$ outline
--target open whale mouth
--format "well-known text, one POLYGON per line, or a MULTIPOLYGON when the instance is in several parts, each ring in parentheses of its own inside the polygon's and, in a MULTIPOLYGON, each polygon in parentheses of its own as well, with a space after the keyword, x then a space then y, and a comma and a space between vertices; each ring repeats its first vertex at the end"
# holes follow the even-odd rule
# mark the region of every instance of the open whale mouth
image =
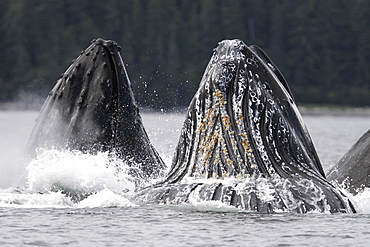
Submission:
POLYGON ((277 208, 300 212, 315 210, 325 211, 327 207, 333 212, 349 212, 354 211, 340 193, 325 178, 321 163, 284 77, 262 50, 255 46, 248 47, 241 40, 223 40, 216 48, 204 73, 198 90, 190 103, 179 141, 169 173, 153 192, 154 201, 173 200, 187 201, 196 194, 199 200, 219 200, 248 209, 266 211, 262 208, 277 208), (258 183, 265 180, 273 192, 270 201, 259 195, 258 183), (239 182, 232 186, 226 182, 231 179, 239 182), (236 184, 247 184, 242 190, 236 184), (206 183, 211 177, 213 182, 210 184, 206 183))
POLYGON ((156 177, 163 171, 164 163, 150 142, 142 123, 132 90, 131 84, 120 53, 121 47, 111 40, 96 39, 75 59, 53 88, 43 106, 31 135, 28 146, 29 152, 34 152, 36 148, 51 148, 83 151, 85 153, 110 152, 138 167, 145 177, 156 177))
POLYGON ((275 174, 285 177, 298 173, 324 175, 320 162, 307 131, 292 97, 289 87, 284 78, 276 67, 263 52, 257 46, 249 47, 239 40, 226 40, 219 43, 206 69, 199 88, 190 105, 188 113, 188 119, 185 123, 168 181, 176 182, 186 176, 206 178, 214 177, 219 178, 232 176, 239 177, 248 177, 258 173, 267 176, 275 174))
MULTIPOLYGON (((330 212, 351 212, 349 206, 338 190, 326 181, 321 164, 294 101, 288 86, 278 69, 258 47, 249 47, 239 40, 227 40, 220 43, 216 49, 206 69, 199 88, 190 105, 170 171, 162 181, 150 188, 142 190, 148 200, 169 203, 174 202, 179 203, 189 201, 190 194, 198 194, 200 200, 218 200, 248 209, 268 212, 274 209, 286 209, 290 211, 305 212, 316 209, 324 211, 329 208, 330 212), (267 198, 257 184, 265 180, 273 192, 267 198), (244 186, 222 183, 228 178, 236 179, 236 183, 244 186), (210 178, 218 179, 216 183, 193 182, 210 178)), ((140 179, 160 178, 165 167, 163 162, 151 144, 143 126, 134 98, 129 79, 119 52, 120 48, 115 42, 97 39, 76 59, 58 81, 45 102, 30 138, 30 147, 48 147, 75 150, 91 153, 105 151, 114 152, 118 157, 130 162, 131 170, 140 171, 134 176, 140 179)))

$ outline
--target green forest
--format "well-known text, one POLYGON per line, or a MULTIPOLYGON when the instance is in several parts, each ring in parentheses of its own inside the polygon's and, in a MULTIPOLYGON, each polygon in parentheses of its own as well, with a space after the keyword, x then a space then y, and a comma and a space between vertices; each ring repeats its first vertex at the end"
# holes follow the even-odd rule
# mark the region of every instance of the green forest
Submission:
POLYGON ((122 46, 121 53, 127 67, 136 99, 141 106, 168 109, 187 106, 198 86, 205 68, 218 42, 224 39, 240 38, 248 45, 256 44, 261 47, 279 68, 287 80, 298 104, 304 104, 350 106, 370 106, 370 1, 364 0, 165 0, 0 0, 0 34, 0 103, 11 102, 26 96, 30 99, 45 98, 61 74, 89 43, 94 38, 112 39, 122 46))

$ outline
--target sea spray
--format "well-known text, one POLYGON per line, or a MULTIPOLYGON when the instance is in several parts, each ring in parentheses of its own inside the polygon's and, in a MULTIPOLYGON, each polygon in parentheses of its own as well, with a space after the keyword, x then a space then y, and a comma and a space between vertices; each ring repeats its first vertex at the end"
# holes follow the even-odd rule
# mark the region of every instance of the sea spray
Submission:
POLYGON ((60 192, 42 193, 36 193, 23 189, 22 190, 13 188, 4 189, 0 190, 0 207, 5 207, 28 208, 50 208, 48 207, 57 208, 61 208, 73 206, 74 204, 71 199, 60 192))
POLYGON ((357 213, 366 214, 370 214, 370 188, 366 187, 355 195, 352 194, 347 191, 345 191, 346 196, 347 196, 350 198, 354 205, 357 211, 357 213))
POLYGON ((137 206, 137 205, 133 203, 128 199, 124 197, 121 195, 117 194, 110 190, 106 188, 90 196, 83 200, 78 204, 78 207, 83 208, 87 207, 91 208, 96 207, 130 207, 137 206))
POLYGON ((59 191, 69 196, 75 201, 79 201, 89 196, 105 189, 108 189, 114 193, 121 194, 132 192, 136 190, 136 183, 134 178, 128 174, 131 167, 124 161, 111 156, 108 152, 94 154, 88 154, 77 151, 49 150, 38 150, 37 158, 30 162, 27 168, 28 173, 27 178, 28 184, 30 191, 43 193, 48 192, 55 192, 59 191))

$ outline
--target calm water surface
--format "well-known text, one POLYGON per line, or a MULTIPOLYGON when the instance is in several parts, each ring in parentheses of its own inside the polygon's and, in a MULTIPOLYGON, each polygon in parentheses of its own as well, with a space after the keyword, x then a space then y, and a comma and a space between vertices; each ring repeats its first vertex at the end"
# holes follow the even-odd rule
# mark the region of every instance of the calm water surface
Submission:
MULTIPOLYGON (((0 119, 0 246, 249 246, 370 246, 370 193, 364 193, 353 198, 360 213, 349 215, 338 214, 334 215, 313 213, 302 215, 284 213, 267 215, 242 211, 215 203, 203 203, 192 205, 169 206, 157 205, 137 205, 112 192, 118 185, 103 181, 109 189, 78 204, 74 204, 57 193, 45 193, 45 194, 17 192, 15 186, 25 187, 29 182, 31 169, 27 168, 32 160, 22 155, 37 112, 23 112, 1 111, 0 119)), ((303 116, 326 171, 331 167, 370 126, 370 117, 303 116)), ((165 161, 169 165, 179 136, 184 116, 180 114, 143 114, 144 123, 151 140, 165 161)), ((54 161, 50 160, 49 178, 57 175, 62 172, 55 167, 54 161)), ((104 177, 99 173, 90 177, 91 182, 102 182, 96 177, 104 177)), ((41 185, 48 186, 47 176, 40 176, 41 185)), ((79 173, 64 163, 65 168, 72 173, 79 173)), ((77 163, 85 163, 79 156, 77 163)), ((70 164, 77 161, 72 158, 70 164)))

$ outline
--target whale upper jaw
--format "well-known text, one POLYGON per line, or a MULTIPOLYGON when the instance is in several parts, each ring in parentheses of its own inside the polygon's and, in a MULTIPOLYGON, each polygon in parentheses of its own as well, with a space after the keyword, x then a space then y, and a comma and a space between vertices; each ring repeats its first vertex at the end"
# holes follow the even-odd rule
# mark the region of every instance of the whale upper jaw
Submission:
POLYGON ((163 172, 165 165, 152 145, 143 126, 139 111, 134 98, 130 81, 120 54, 121 47, 111 40, 96 39, 76 58, 57 82, 43 105, 28 144, 28 148, 32 154, 36 148, 53 148, 75 150, 79 150, 90 153, 103 152, 107 151, 139 165, 146 177, 156 177, 163 172))
MULTIPOLYGON (((91 45, 83 51, 79 57, 75 59, 66 71, 61 76, 47 98, 39 115, 37 123, 31 136, 29 146, 32 151, 37 147, 51 147, 49 146, 64 148, 90 150, 104 150, 110 146, 111 138, 104 137, 116 135, 116 127, 110 114, 116 114, 118 107, 119 83, 120 73, 122 69, 123 63, 118 51, 119 47, 110 42, 99 39, 93 40, 91 45)), ((129 82, 122 79, 122 83, 126 84, 129 82)))

